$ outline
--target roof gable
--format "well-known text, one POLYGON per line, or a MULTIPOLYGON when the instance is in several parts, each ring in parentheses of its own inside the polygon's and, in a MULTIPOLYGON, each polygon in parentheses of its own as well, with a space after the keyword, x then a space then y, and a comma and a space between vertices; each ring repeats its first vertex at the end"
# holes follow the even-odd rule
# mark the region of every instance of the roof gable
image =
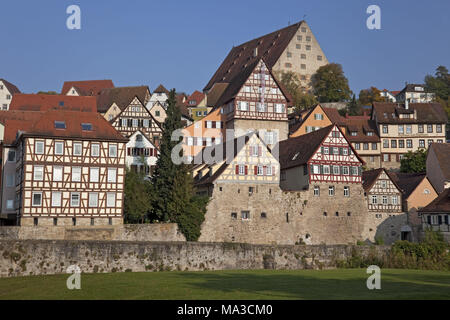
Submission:
POLYGON ((0 77, 0 83, 1 81, 11 95, 14 95, 18 93, 21 93, 19 89, 13 84, 4 79, 1 79, 0 77))
POLYGON ((132 86, 130 87, 119 87, 113 88, 103 89, 98 97, 97 102, 98 108, 97 106, 98 112, 104 113, 115 103, 121 110, 127 106, 137 95, 141 101, 145 101, 149 94, 149 90, 148 86, 132 86))

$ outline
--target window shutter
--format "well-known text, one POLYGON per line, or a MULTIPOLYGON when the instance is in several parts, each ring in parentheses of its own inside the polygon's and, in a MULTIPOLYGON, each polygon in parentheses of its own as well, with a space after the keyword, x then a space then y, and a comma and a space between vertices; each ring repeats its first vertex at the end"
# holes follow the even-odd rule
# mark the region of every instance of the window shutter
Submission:
POLYGON ((324 165, 320 165, 320 174, 323 174, 324 173, 323 166, 324 165))
POLYGON ((246 164, 245 169, 245 175, 248 175, 248 167, 246 164))
POLYGON ((263 175, 266 175, 267 173, 267 166, 263 166, 263 175))
POLYGON ((321 149, 321 153, 324 154, 324 147, 322 145, 321 149))
POLYGON ((361 167, 358 167, 358 175, 361 176, 362 175, 362 171, 361 167))
POLYGON ((257 166, 254 166, 254 175, 257 175, 257 166))
POLYGON ((440 215, 438 215, 438 224, 441 225, 442 223, 442 216, 440 215))
POLYGON ((274 177, 275 173, 275 166, 272 166, 272 174, 274 177))
POLYGON ((427 217, 427 223, 431 225, 431 217, 429 214, 427 217))
POLYGON ((258 156, 262 156, 262 147, 260 146, 258 146, 258 156))
POLYGON ((235 173, 238 174, 239 174, 239 165, 236 165, 235 168, 235 173))
POLYGON ((339 154, 342 155, 343 155, 343 148, 339 148, 339 154))
POLYGON ((445 215, 444 218, 445 224, 447 224, 448 226, 449 222, 448 215, 445 215))
POLYGON ((127 155, 130 156, 131 154, 131 150, 130 149, 132 148, 127 148, 127 155))

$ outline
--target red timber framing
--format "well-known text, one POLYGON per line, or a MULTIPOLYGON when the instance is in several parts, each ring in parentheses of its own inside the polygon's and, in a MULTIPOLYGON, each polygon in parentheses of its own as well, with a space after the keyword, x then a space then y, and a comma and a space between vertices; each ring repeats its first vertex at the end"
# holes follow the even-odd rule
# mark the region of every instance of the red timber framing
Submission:
POLYGON ((311 159, 307 162, 307 166, 309 175, 309 183, 319 182, 330 183, 362 183, 362 162, 351 145, 337 126, 334 127, 329 134, 318 147, 311 159))

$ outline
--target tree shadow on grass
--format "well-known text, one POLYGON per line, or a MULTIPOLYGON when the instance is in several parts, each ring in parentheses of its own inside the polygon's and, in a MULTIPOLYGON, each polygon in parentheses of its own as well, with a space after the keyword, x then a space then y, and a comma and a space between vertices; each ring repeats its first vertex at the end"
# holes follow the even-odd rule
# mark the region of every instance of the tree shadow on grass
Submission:
POLYGON ((353 269, 351 270, 338 270, 341 272, 325 271, 313 271, 309 273, 302 272, 276 271, 267 272, 243 273, 238 272, 204 273, 179 273, 180 278, 193 288, 219 293, 227 299, 353 299, 450 299, 450 278, 448 273, 434 275, 428 272, 424 274, 395 272, 382 272, 380 290, 369 290, 365 284, 369 275, 362 269, 353 269))

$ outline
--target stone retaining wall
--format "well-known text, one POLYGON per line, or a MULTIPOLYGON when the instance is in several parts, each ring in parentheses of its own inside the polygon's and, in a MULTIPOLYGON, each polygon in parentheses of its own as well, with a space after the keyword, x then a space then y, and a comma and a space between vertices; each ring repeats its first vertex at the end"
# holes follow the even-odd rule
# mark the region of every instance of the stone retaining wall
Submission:
POLYGON ((123 272, 164 271, 175 270, 184 271, 246 269, 311 269, 334 268, 338 261, 345 260, 352 255, 352 251, 356 250, 361 256, 366 256, 370 253, 382 257, 390 247, 384 246, 318 245, 257 245, 234 243, 167 242, 98 241, 42 240, 0 240, 0 277, 65 273, 69 265, 76 265, 85 273, 108 272, 123 272))

